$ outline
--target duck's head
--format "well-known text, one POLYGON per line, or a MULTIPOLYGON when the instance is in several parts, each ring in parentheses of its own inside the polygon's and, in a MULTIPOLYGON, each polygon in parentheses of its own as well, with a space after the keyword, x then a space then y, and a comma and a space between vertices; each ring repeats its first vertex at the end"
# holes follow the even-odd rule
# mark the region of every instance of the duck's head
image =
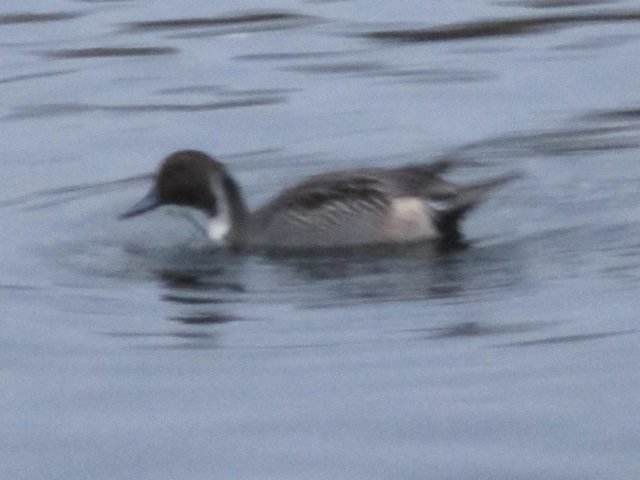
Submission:
POLYGON ((150 211, 165 205, 175 205, 193 208, 204 212, 212 221, 208 234, 213 237, 223 237, 236 224, 242 219, 246 211, 239 189, 226 170, 224 165, 202 152, 193 150, 184 150, 172 153, 163 161, 157 174, 153 185, 147 195, 119 218, 127 219, 150 211))

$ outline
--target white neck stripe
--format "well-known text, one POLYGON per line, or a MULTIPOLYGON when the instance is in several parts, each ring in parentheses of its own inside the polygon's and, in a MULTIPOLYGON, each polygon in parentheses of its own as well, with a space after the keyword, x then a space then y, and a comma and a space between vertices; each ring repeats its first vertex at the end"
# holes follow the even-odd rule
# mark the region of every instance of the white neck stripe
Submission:
POLYGON ((211 178, 213 192, 216 192, 217 212, 216 216, 210 220, 207 231, 209 238, 216 243, 220 244, 224 243, 227 235, 231 229, 231 210, 227 193, 221 181, 217 178, 211 178))

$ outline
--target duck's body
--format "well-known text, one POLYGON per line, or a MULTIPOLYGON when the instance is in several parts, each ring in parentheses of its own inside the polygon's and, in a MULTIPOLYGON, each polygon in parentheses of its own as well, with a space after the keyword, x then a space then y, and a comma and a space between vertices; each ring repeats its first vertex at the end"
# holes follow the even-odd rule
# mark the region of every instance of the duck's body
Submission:
POLYGON ((450 244, 460 241, 458 222, 467 211, 484 199, 489 191, 514 177, 509 175, 470 185, 457 185, 442 179, 440 175, 452 166, 449 162, 441 162, 429 165, 415 165, 391 169, 375 168, 341 171, 315 176, 282 192, 266 205, 253 212, 247 209, 238 186, 221 163, 198 151, 180 151, 171 155, 163 162, 151 192, 123 217, 128 218, 165 204, 175 204, 196 208, 205 212, 210 218, 208 233, 212 240, 233 247, 306 248, 325 248, 383 244, 393 244, 438 239, 450 244))

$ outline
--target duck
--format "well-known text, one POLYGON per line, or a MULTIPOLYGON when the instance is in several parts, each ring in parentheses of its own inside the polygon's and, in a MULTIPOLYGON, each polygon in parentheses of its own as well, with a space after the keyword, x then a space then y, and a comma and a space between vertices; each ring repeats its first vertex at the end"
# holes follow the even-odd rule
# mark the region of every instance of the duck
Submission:
POLYGON ((489 193, 519 176, 512 173, 462 185, 445 180, 442 175, 457 165, 451 161, 407 165, 394 168, 372 167, 330 172, 313 176, 284 190, 263 206, 251 212, 247 206, 240 187, 223 163, 199 150, 179 150, 166 157, 156 173, 153 184, 146 196, 121 215, 120 219, 129 219, 167 205, 174 205, 199 210, 207 216, 206 233, 210 240, 219 245, 233 248, 316 249, 404 244, 431 240, 447 246, 463 245, 464 241, 459 224, 466 214, 488 197, 489 193))

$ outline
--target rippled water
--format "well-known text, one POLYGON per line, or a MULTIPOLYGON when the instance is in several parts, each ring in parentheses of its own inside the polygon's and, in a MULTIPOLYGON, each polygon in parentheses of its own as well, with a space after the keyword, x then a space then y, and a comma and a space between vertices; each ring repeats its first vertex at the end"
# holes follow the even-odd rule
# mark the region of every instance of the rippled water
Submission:
POLYGON ((51 1, 10 3, 0 7, 0 116, 3 171, 0 202, 0 478, 233 478, 636 479, 639 473, 638 290, 640 286, 640 60, 640 7, 633 1, 572 0, 357 2, 51 1), (210 247, 182 211, 167 209, 125 223, 116 217, 145 192, 157 163, 171 151, 186 147, 206 150, 226 162, 254 207, 297 178, 332 169, 449 158, 467 165, 452 176, 463 181, 517 170, 523 177, 499 192, 464 222, 470 248, 446 254, 425 246, 321 255, 237 255, 210 247))

